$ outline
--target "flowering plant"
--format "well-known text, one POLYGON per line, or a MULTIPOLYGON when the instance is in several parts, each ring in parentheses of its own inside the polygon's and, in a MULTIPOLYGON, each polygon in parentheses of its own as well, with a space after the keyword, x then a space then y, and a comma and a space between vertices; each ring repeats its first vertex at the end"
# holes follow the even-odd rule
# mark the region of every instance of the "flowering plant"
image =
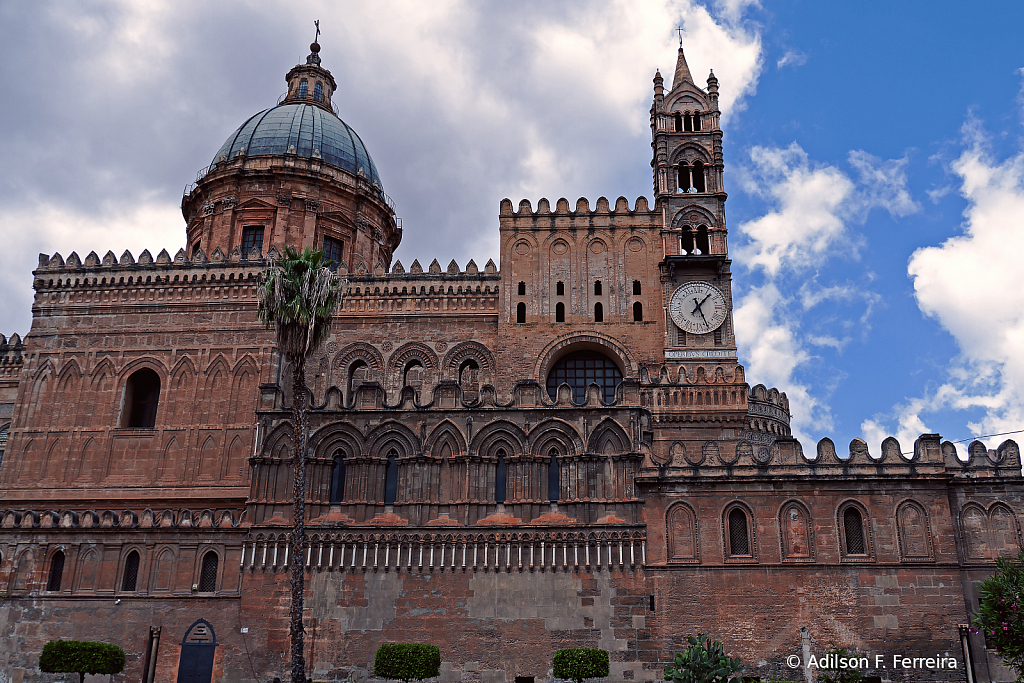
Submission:
POLYGON ((1024 548, 1016 558, 1000 557, 997 561, 997 570, 992 576, 979 584, 980 606, 973 618, 974 631, 983 633, 989 647, 994 648, 1007 665, 1015 670, 1019 681, 1024 680, 1024 548))

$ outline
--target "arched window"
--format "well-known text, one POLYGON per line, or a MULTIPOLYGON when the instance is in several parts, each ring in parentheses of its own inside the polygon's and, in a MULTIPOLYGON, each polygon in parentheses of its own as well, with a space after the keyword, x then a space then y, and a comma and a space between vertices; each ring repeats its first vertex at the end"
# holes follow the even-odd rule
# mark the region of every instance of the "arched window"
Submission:
POLYGON ((343 451, 336 451, 333 463, 333 471, 330 498, 330 503, 340 503, 344 501, 346 469, 343 451))
POLYGON ((565 322, 565 304, 559 301, 556 305, 556 309, 555 322, 561 323, 565 322))
POLYGON ((701 116, 700 112, 695 112, 693 116, 693 127, 694 131, 701 131, 702 129, 701 116))
POLYGON ((603 306, 601 302, 596 302, 594 308, 594 322, 603 322, 603 306))
POLYGON ((403 385, 412 387, 415 391, 416 400, 420 401, 420 393, 423 381, 425 370, 422 364, 419 360, 412 360, 406 366, 404 374, 404 380, 403 385))
POLYGON ((693 187, 697 192, 702 193, 706 191, 706 187, 704 171, 704 164, 700 161, 695 161, 692 168, 692 179, 693 187))
POLYGON ((696 250, 693 254, 700 255, 707 255, 711 253, 709 240, 708 229, 705 225, 700 225, 697 229, 695 237, 695 242, 696 250))
POLYGON ((684 115, 684 132, 693 132, 693 118, 691 114, 688 113, 684 115))
POLYGON ((321 82, 316 82, 314 89, 314 100, 318 102, 322 101, 323 97, 323 88, 321 82))
POLYGON ((517 304, 516 311, 516 322, 521 324, 526 322, 526 307, 525 303, 521 302, 517 304))
POLYGON ((683 128, 682 117, 678 112, 674 114, 674 132, 682 132, 683 128))
POLYGON ((633 305, 633 322, 639 322, 643 321, 643 306, 641 302, 635 302, 633 305))
POLYGON ((349 368, 348 379, 348 396, 350 402, 354 400, 356 390, 368 379, 369 373, 369 368, 366 362, 357 359, 349 368))
POLYGON ((688 164, 684 163, 679 165, 678 170, 678 175, 677 188, 680 193, 686 193, 690 192, 693 185, 692 169, 688 164))
POLYGON ((863 520, 861 513, 855 506, 851 505, 843 511, 844 546, 847 555, 866 555, 866 547, 863 520))
POLYGON ((203 556, 198 587, 198 592, 214 592, 216 589, 219 557, 215 551, 210 550, 203 556))
POLYGON ((468 392, 475 395, 479 390, 479 366, 475 359, 467 359, 461 365, 459 371, 459 382, 464 394, 468 392))
POLYGON ((160 379, 156 372, 151 369, 143 368, 132 374, 128 379, 125 385, 121 427, 153 429, 155 425, 160 389, 160 379))
POLYGON ((551 449, 549 453, 548 480, 548 498, 551 503, 557 503, 560 492, 560 471, 557 459, 558 453, 556 449, 551 449))
POLYGON ((556 296, 564 296, 564 282, 559 280, 556 284, 556 296))
POLYGON ((729 556, 751 556, 750 543, 747 516, 745 512, 737 506, 730 512, 728 517, 729 537, 729 556))
POLYGON ((499 450, 497 453, 498 458, 495 475, 495 503, 504 503, 506 499, 507 487, 507 467, 504 450, 499 450))
POLYGON ((641 280, 633 280, 632 285, 632 291, 633 295, 641 295, 641 280))
POLYGON ((526 284, 524 281, 520 281, 518 284, 517 294, 521 296, 526 294, 526 284))
POLYGON ((598 296, 602 295, 602 283, 599 279, 594 282, 594 295, 598 296))
POLYGON ((298 93, 298 98, 306 98, 308 93, 308 83, 306 79, 302 79, 299 84, 298 93))
POLYGON ((614 362, 600 352, 587 350, 569 353, 557 361, 549 372, 546 384, 549 395, 552 400, 556 399, 558 386, 564 383, 568 384, 573 392, 573 400, 578 404, 584 402, 587 385, 595 382, 601 388, 604 402, 609 403, 614 402, 615 388, 622 380, 622 373, 614 362))
POLYGON ((2 466, 3 457, 9 435, 10 424, 0 426, 0 466, 2 466))
POLYGON ((125 592, 134 592, 137 588, 137 580, 140 561, 139 553, 133 549, 126 558, 124 568, 121 590, 125 592))
POLYGON ((393 505, 397 499, 398 477, 397 451, 393 449, 388 453, 388 461, 385 480, 385 496, 384 503, 389 506, 393 505))
POLYGON ((63 552, 59 550, 52 556, 46 590, 50 592, 57 592, 61 590, 62 580, 65 562, 65 556, 63 552))

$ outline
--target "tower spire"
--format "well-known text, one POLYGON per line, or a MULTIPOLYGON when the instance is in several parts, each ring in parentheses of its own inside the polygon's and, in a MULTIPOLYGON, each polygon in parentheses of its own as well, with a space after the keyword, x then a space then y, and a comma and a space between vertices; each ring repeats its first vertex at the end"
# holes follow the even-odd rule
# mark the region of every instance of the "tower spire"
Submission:
POLYGON ((678 51, 677 62, 672 87, 673 90, 680 85, 683 81, 694 83, 688 67, 681 44, 678 51))

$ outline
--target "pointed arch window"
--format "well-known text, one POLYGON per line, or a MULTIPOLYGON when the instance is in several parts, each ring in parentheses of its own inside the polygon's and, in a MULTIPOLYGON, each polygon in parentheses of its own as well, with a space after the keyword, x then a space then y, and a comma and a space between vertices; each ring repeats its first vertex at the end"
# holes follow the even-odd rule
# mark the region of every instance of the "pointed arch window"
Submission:
POLYGON ((65 562, 65 555, 63 551, 59 550, 52 556, 51 560, 46 590, 49 592, 58 592, 61 590, 63 574, 65 562))
POLYGON ((495 503, 503 503, 506 501, 507 487, 507 467, 505 450, 502 449, 497 451, 497 462, 495 474, 495 503))
POLYGON ((842 514, 843 530, 843 546, 846 555, 867 555, 867 546, 866 542, 863 517, 859 509, 855 505, 850 505, 844 509, 842 514))
POLYGON ((552 448, 549 452, 548 479, 548 494, 549 502, 554 503, 558 502, 560 491, 560 471, 557 459, 558 453, 556 449, 552 448))
POLYGON ((210 593, 215 591, 217 582, 219 558, 215 551, 210 550, 203 556, 198 585, 198 591, 210 593))
POLYGON ((343 452, 339 450, 335 452, 333 463, 333 469, 330 499, 331 504, 344 502, 345 485, 346 481, 346 466, 343 452))
POLYGON ((137 582, 140 560, 140 556, 137 550, 132 550, 126 558, 125 562, 121 588, 122 592, 135 592, 137 588, 137 582))
POLYGON ((126 383, 124 392, 121 427, 152 429, 155 425, 160 389, 160 379, 156 372, 148 368, 143 368, 132 374, 126 383))
POLYGON ((750 539, 748 517, 745 511, 739 507, 735 507, 728 513, 728 555, 732 557, 748 557, 752 555, 750 539))
POLYGON ((385 492, 384 503, 388 506, 394 505, 397 498, 398 482, 398 466, 397 459, 398 455, 397 450, 393 449, 388 452, 386 475, 385 476, 385 492))

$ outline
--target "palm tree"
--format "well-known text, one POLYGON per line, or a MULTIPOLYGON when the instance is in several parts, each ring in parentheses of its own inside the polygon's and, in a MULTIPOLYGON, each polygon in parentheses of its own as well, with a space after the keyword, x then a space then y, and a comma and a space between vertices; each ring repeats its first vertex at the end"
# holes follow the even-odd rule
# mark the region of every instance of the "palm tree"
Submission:
POLYGON ((303 608, 304 596, 305 499, 306 427, 307 389, 305 383, 305 362, 329 335, 332 315, 341 298, 341 281, 329 267, 321 252, 308 247, 300 254, 292 246, 285 246, 284 254, 263 272, 258 287, 258 316, 267 328, 275 330, 278 350, 291 365, 292 373, 291 397, 293 430, 293 496, 292 529, 289 541, 291 604, 290 611, 291 683, 305 683, 303 608))

